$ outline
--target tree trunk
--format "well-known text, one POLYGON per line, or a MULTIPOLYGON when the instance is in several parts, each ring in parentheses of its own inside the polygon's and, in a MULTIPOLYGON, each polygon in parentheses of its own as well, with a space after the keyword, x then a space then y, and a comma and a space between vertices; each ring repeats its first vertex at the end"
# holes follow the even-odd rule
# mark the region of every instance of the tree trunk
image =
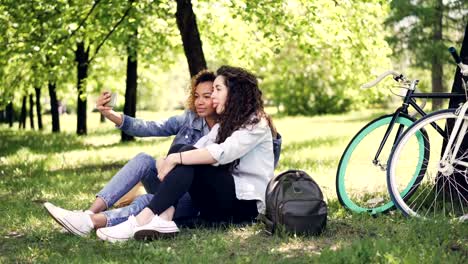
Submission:
POLYGON ((5 110, 0 110, 0 123, 5 123, 6 119, 5 114, 5 110))
MULTIPOLYGON (((127 62, 127 70, 126 87, 124 109, 124 114, 135 118, 136 110, 136 106, 137 84, 137 50, 135 46, 127 46, 128 53, 127 62)), ((134 140, 134 137, 126 134, 122 130, 121 135, 121 141, 130 141, 134 140)), ((137 38, 137 31, 132 37, 135 42, 137 38)))
POLYGON ((177 0, 177 6, 176 17, 177 25, 179 29, 182 39, 184 50, 187 60, 189 68, 190 74, 192 76, 196 75, 200 71, 207 68, 202 47, 202 43, 200 37, 196 21, 196 17, 193 11, 192 4, 190 0, 177 0))
POLYGON ((87 76, 88 65, 89 49, 89 45, 86 50, 83 42, 79 42, 77 45, 77 49, 75 53, 75 60, 77 63, 77 88, 78 92, 77 103, 77 135, 83 135, 87 134, 87 130, 86 121, 87 117, 86 108, 87 102, 85 92, 85 83, 87 76))
POLYGON ((36 87, 35 89, 36 101, 36 111, 38 122, 38 129, 41 130, 43 129, 42 119, 41 108, 41 103, 40 99, 41 95, 41 89, 36 87))
MULTIPOLYGON (((462 75, 458 66, 456 70, 452 87, 452 93, 464 93, 462 82, 462 75)), ((460 56, 463 63, 468 64, 468 22, 465 29, 465 33, 463 41, 460 52, 460 56)), ((458 173, 455 173, 455 180, 461 188, 458 188, 462 195, 468 199, 468 183, 462 174, 458 173)), ((451 99, 449 103, 449 108, 457 108, 460 104, 466 101, 463 99, 451 99)), ((460 152, 465 153, 468 149, 468 137, 465 137, 460 147, 460 152)), ((453 123, 448 125, 447 131, 452 131, 453 123)), ((457 171, 465 171, 466 168, 460 168, 460 170, 454 170, 457 171)), ((439 185, 444 186, 448 186, 443 184, 441 179, 439 185)), ((445 190, 449 193, 453 192, 453 190, 445 190)), ((467 157, 464 161, 468 161, 467 157)), ((468 79, 466 76, 464 80, 468 79)), ((444 146, 446 143, 444 141, 444 146)))
POLYGON ((48 85, 48 89, 50 98, 51 111, 52 121, 52 132, 55 133, 61 132, 60 131, 59 113, 58 110, 58 103, 56 93, 56 86, 55 82, 53 82, 49 81, 48 85))
MULTIPOLYGON (((441 54, 446 58, 446 53, 436 52, 433 53, 432 62, 431 76, 432 86, 432 92, 437 93, 444 92, 443 81, 443 68, 441 54)), ((443 9, 443 5, 442 0, 437 0, 435 8, 435 15, 433 27, 433 46, 437 48, 441 46, 440 43, 442 43, 442 29, 443 9)), ((433 99, 432 110, 436 110, 441 109, 443 100, 441 99, 433 99)))
POLYGON ((30 94, 29 97, 29 115, 30 123, 30 127, 33 131, 35 129, 34 120, 34 105, 33 94, 30 94))
POLYGON ((26 106, 27 96, 23 96, 21 111, 20 116, 19 129, 25 129, 26 117, 27 113, 26 112, 26 106))
POLYGON ((11 101, 7 106, 6 108, 6 112, 7 118, 9 125, 10 129, 13 125, 14 117, 14 113, 13 104, 11 101))

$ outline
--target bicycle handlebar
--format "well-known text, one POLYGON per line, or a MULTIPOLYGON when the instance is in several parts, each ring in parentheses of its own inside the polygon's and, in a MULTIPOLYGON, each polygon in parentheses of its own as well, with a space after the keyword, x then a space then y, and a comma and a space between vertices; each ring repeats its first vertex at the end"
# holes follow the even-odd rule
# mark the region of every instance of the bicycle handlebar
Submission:
POLYGON ((456 63, 457 64, 461 63, 461 59, 456 50, 454 47, 450 47, 448 50, 451 54, 456 63))
POLYGON ((393 70, 388 70, 380 75, 374 80, 368 83, 361 85, 361 88, 364 89, 368 89, 376 85, 380 82, 386 77, 390 75, 393 75, 393 78, 397 81, 404 80, 404 76, 398 72, 397 72, 393 70))
POLYGON ((464 64, 461 59, 459 55, 454 47, 450 47, 448 50, 451 54, 457 65, 458 65, 463 76, 468 76, 468 65, 464 64))

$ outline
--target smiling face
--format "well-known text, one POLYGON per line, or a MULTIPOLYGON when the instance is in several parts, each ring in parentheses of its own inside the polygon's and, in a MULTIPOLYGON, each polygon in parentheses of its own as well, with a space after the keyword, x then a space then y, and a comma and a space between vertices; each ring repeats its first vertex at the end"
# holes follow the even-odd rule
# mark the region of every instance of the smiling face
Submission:
POLYGON ((223 113, 225 108, 228 95, 228 88, 225 84, 225 78, 221 75, 214 80, 213 86, 214 88, 211 97, 213 101, 213 106, 216 110, 216 113, 219 114, 223 113))
POLYGON ((213 105, 213 101, 211 97, 213 89, 213 82, 209 81, 204 82, 200 83, 196 86, 194 97, 194 105, 196 113, 201 117, 209 117, 215 115, 215 109, 213 105))

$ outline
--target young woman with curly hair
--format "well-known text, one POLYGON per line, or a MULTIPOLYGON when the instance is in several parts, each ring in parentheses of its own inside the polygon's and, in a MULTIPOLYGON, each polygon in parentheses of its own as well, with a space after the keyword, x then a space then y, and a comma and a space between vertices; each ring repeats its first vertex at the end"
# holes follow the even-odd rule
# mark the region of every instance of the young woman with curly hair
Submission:
POLYGON ((156 193, 148 206, 139 214, 116 226, 98 229, 96 233, 99 238, 110 241, 124 241, 134 237, 138 239, 152 239, 175 235, 179 230, 171 215, 166 212, 188 191, 194 203, 200 211, 200 217, 210 222, 225 221, 236 222, 253 221, 259 212, 265 211, 264 195, 267 184, 274 174, 273 136, 276 132, 270 119, 263 109, 262 95, 256 77, 244 69, 227 66, 223 66, 218 69, 212 94, 213 104, 218 115, 218 122, 207 135, 203 137, 193 146, 173 146, 168 157, 157 159, 158 178, 161 182, 156 193))
MULTIPOLYGON (((136 215, 148 205, 157 189, 159 182, 157 175, 156 162, 153 157, 145 153, 140 153, 127 163, 106 185, 101 191, 97 193, 96 198, 87 211, 69 211, 56 206, 48 202, 43 204, 51 216, 70 233, 85 237, 94 228, 116 225, 128 219, 129 215, 136 215), (127 207, 109 210, 114 204, 141 181, 147 193, 138 197, 127 207)), ((192 78, 187 105, 187 110, 181 115, 174 116, 162 121, 146 121, 115 112, 106 105, 110 100, 110 93, 104 92, 97 100, 97 109, 108 119, 115 123, 116 127, 130 135, 141 137, 164 137, 176 135, 171 146, 183 144, 188 145, 194 145, 202 136, 207 135, 217 119, 217 115, 213 106, 211 97, 215 76, 213 72, 203 70, 192 78)), ((185 219, 197 216, 198 212, 193 206, 189 195, 185 194, 178 202, 175 214, 176 219, 185 219)), ((175 211, 173 206, 168 212, 175 211)))

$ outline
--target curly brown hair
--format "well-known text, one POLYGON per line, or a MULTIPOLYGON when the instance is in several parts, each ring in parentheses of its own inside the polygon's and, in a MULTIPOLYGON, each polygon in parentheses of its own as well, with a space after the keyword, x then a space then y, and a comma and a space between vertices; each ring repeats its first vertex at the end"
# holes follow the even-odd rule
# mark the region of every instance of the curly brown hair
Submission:
POLYGON ((270 117, 265 112, 262 97, 262 93, 258 86, 257 78, 253 74, 242 68, 234 67, 225 65, 220 67, 217 71, 215 75, 224 77, 224 83, 228 89, 228 93, 224 111, 218 116, 218 122, 220 126, 217 137, 217 143, 223 143, 232 133, 240 128, 259 123, 262 118, 266 118, 268 122, 274 138, 276 137, 276 130, 270 117))
POLYGON ((195 107, 195 94, 197 85, 204 82, 213 82, 216 77, 214 73, 211 71, 205 70, 201 71, 191 78, 191 83, 189 89, 189 95, 186 102, 186 107, 191 110, 191 111, 196 112, 195 107))

